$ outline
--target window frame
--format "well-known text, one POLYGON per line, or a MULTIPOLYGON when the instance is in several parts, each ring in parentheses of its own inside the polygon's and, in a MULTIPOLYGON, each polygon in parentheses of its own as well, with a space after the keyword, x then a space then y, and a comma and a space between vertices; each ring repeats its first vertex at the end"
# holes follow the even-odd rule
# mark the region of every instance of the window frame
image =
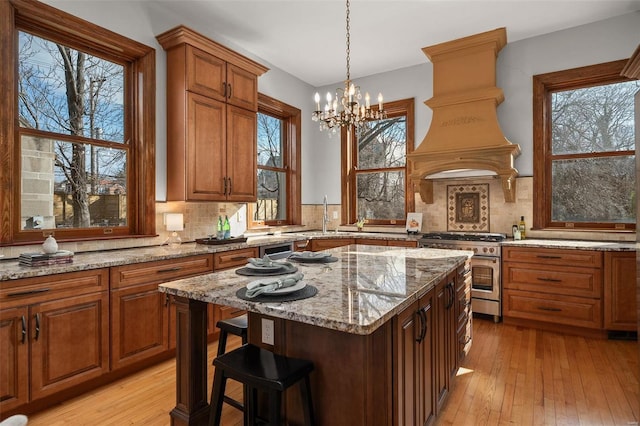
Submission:
MULTIPOLYGON (((352 127, 349 132, 345 127, 341 131, 341 143, 342 151, 341 155, 342 173, 341 181, 342 185, 342 192, 341 196, 342 208, 341 212, 342 218, 342 225, 355 223, 359 218, 357 218, 356 182, 357 176, 357 143, 356 130, 352 127)), ((406 116, 406 151, 405 156, 413 151, 415 147, 415 101, 413 97, 385 103, 384 106, 388 119, 402 115, 406 116)), ((406 160, 404 169, 405 177, 405 218, 401 220, 385 219, 373 219, 367 218, 367 225, 379 225, 402 226, 406 225, 406 213, 415 211, 415 199, 413 189, 409 178, 410 170, 410 164, 406 160)), ((376 104, 371 110, 379 109, 376 104)), ((380 172, 387 169, 374 169, 380 172)), ((399 168, 388 168, 395 171, 399 168)))
MULTIPOLYGON (((7 94, 0 99, 0 152, 6 153, 0 158, 0 214, 3 218, 0 230, 0 245, 9 245, 41 242, 44 236, 51 234, 61 241, 87 240, 155 236, 155 67, 155 49, 47 5, 34 0, 10 0, 0 3, 0 13, 2 25, 0 32, 1 60, 4 65, 0 82, 7 94), (122 227, 60 228, 33 230, 21 230, 20 204, 21 196, 21 144, 17 118, 18 108, 18 31, 24 31, 109 60, 125 65, 125 127, 130 153, 127 162, 127 226, 122 227)), ((55 133, 46 132, 47 137, 55 138, 55 133)))
MULTIPOLYGON (((568 230, 631 231, 636 229, 636 223, 566 222, 552 221, 552 162, 553 164, 551 125, 551 96, 553 92, 590 87, 601 85, 634 80, 634 79, 622 76, 621 72, 628 60, 624 59, 615 61, 537 75, 533 76, 533 186, 533 205, 534 209, 533 222, 533 229, 568 230)), ((630 155, 630 151, 620 151, 613 155, 604 153, 565 155, 561 157, 584 158, 609 158, 613 156, 630 155)), ((637 146, 633 153, 637 153, 637 146)))
MULTIPOLYGON (((268 226, 277 226, 296 225, 302 223, 301 204, 301 175, 300 171, 301 157, 301 110, 262 93, 258 93, 258 112, 267 115, 274 117, 282 121, 283 141, 282 151, 283 157, 283 168, 277 168, 277 171, 286 171, 286 193, 287 205, 285 211, 286 216, 284 220, 262 221, 254 221, 254 203, 248 203, 248 215, 247 225, 249 229, 253 229, 268 226)), ((274 168, 257 165, 256 175, 259 169, 276 170, 274 168)))

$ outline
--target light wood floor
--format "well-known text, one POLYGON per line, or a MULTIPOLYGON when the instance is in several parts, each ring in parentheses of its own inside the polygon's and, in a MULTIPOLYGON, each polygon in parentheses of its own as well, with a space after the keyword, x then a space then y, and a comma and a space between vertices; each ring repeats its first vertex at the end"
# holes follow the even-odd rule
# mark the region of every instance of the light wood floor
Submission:
MULTIPOLYGON (((638 347, 636 342, 595 340, 493 323, 477 317, 474 321, 474 340, 471 352, 464 363, 455 386, 438 420, 439 425, 635 425, 640 417, 638 406, 639 383, 638 347)), ((88 425, 169 425, 169 412, 175 404, 175 362, 170 360, 47 410, 30 416, 29 426, 88 425)), ((240 412, 224 404, 223 426, 234 426, 243 424, 240 412)), ((241 400, 241 387, 229 381, 228 394, 241 400)), ((241 344, 239 339, 230 336, 229 349, 241 344)), ((216 344, 209 346, 210 357, 215 354, 216 344)), ((210 371, 210 383, 214 372, 210 371)))

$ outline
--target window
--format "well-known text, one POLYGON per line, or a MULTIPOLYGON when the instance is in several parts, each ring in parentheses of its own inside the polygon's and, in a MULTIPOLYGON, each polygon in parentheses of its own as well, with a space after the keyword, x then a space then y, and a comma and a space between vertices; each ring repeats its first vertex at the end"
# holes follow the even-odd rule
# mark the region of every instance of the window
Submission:
POLYGON ((251 226, 299 224, 301 220, 300 169, 300 125, 301 111, 265 95, 259 94, 258 105, 257 124, 257 202, 250 205, 251 226))
POLYGON ((0 172, 0 181, 11 183, 0 190, 0 211, 9 221, 3 224, 1 243, 41 242, 43 235, 54 233, 58 240, 150 235, 155 234, 155 122, 155 50, 37 2, 14 0, 0 6, 2 14, 12 20, 12 25, 4 26, 1 32, 4 63, 3 72, 10 83, 8 96, 2 100, 2 122, 11 123, 1 128, 0 149, 8 154, 0 172))
POLYGON ((534 228, 625 230, 636 229, 635 186, 634 94, 640 89, 640 82, 621 77, 620 73, 626 60, 534 76, 534 205, 535 209, 534 228))
POLYGON ((347 131, 342 131, 343 157, 343 175, 342 214, 347 223, 353 223, 362 218, 366 218, 368 224, 391 225, 405 224, 407 212, 413 211, 414 198, 407 179, 407 169, 406 154, 414 149, 414 99, 406 99, 385 104, 387 119, 368 121, 363 128, 351 132, 351 141, 347 131))

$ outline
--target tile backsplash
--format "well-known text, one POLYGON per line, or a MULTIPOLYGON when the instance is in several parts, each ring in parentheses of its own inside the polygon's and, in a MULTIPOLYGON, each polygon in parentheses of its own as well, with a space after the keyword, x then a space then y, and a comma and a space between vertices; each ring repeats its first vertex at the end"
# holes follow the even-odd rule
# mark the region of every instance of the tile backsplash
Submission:
MULTIPOLYGON (((158 245, 166 241, 170 234, 166 229, 163 221, 165 213, 184 213, 184 230, 178 233, 183 241, 192 241, 215 233, 215 227, 218 216, 229 216, 232 236, 242 235, 246 230, 247 209, 245 204, 216 203, 159 202, 156 205, 156 228, 157 236, 151 237, 59 243, 60 249, 78 252, 158 245)), ((489 231, 511 235, 511 228, 523 215, 528 228, 532 225, 533 209, 533 177, 520 177, 516 183, 516 199, 514 203, 505 202, 500 180, 492 178, 435 180, 433 186, 434 204, 424 204, 417 192, 415 196, 416 212, 423 213, 422 232, 447 231, 447 186, 458 184, 489 184, 489 206, 490 216, 489 231)), ((527 237, 619 241, 635 242, 637 234, 628 232, 540 231, 527 230, 527 237)), ((287 227, 286 230, 322 230, 322 204, 307 204, 302 206, 303 227, 287 227)), ((327 230, 355 230, 355 226, 341 225, 341 205, 328 205, 329 220, 327 230)), ((0 247, 0 254, 7 258, 16 258, 21 253, 41 250, 40 244, 23 246, 0 247)), ((373 227, 365 225, 365 231, 404 232, 404 228, 384 227, 373 227)), ((264 228, 256 232, 265 232, 264 228)))

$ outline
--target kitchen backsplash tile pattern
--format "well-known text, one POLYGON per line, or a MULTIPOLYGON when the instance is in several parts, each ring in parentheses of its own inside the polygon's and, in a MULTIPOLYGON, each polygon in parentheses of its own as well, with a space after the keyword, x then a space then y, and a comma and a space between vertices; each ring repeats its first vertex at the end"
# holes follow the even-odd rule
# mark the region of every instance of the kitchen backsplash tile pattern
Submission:
MULTIPOLYGON (((154 237, 63 243, 58 244, 60 249, 78 252, 103 250, 158 245, 166 241, 169 235, 163 223, 164 213, 184 213, 184 231, 178 233, 183 241, 190 241, 215 233, 215 225, 218 215, 226 215, 230 218, 232 236, 242 235, 246 230, 247 209, 245 204, 216 203, 159 202, 156 205, 156 230, 158 235, 154 237)), ((504 233, 510 236, 512 225, 517 223, 521 215, 529 227, 532 223, 533 213, 533 177, 522 177, 517 179, 516 190, 516 201, 512 203, 505 203, 500 179, 489 178, 450 180, 435 180, 434 185, 434 204, 426 204, 421 201, 419 194, 415 194, 416 212, 423 213, 422 232, 447 231, 447 186, 457 184, 489 184, 490 232, 504 233)), ((534 231, 527 229, 527 237, 617 241, 635 241, 635 233, 603 233, 572 231, 534 231)), ((303 229, 310 230, 322 229, 322 205, 308 204, 302 206, 303 229)), ((329 221, 326 228, 331 231, 337 228, 343 230, 355 230, 355 226, 341 226, 341 205, 328 205, 329 221)), ((41 244, 35 245, 8 247, 0 247, 0 254, 7 258, 17 258, 21 253, 41 250, 41 244)), ((365 225, 365 231, 393 232, 393 228, 371 227, 365 225)), ((284 230, 300 230, 302 227, 293 227, 284 230)), ((267 232, 264 230, 251 230, 251 232, 267 232)))

